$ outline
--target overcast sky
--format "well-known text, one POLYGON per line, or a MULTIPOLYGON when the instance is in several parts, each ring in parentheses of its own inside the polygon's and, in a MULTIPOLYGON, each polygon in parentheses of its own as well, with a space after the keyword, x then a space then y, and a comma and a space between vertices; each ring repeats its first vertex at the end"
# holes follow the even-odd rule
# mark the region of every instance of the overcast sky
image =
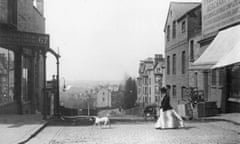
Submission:
MULTIPOLYGON (((58 47, 61 56, 60 63, 60 78, 63 77, 67 80, 122 80, 125 74, 136 77, 138 72, 139 61, 148 57, 152 57, 155 54, 164 54, 164 35, 163 30, 168 10, 170 0, 45 0, 46 31, 50 36, 50 45, 56 52, 58 47)), ((54 59, 51 55, 48 55, 47 64, 48 78, 56 72, 56 63, 54 59)), ((201 1, 199 0, 188 0, 191 1, 201 1)))

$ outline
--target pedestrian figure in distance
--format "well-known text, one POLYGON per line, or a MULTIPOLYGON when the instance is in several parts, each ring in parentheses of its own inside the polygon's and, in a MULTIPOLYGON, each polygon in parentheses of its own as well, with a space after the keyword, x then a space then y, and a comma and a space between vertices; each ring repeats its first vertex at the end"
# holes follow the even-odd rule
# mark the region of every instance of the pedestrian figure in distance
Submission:
POLYGON ((168 94, 167 89, 163 87, 161 90, 161 93, 163 97, 161 103, 160 111, 160 115, 156 123, 155 124, 155 128, 158 129, 164 129, 177 128, 184 127, 183 120, 179 114, 174 110, 170 104, 170 98, 168 94))

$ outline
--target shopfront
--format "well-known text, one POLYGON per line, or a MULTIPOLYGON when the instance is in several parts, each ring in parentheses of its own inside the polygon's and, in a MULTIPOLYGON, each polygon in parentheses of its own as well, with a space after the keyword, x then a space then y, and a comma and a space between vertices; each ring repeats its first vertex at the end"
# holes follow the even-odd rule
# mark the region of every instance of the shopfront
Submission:
POLYGON ((195 70, 199 70, 201 72, 205 73, 205 79, 203 79, 205 88, 204 94, 207 94, 208 101, 216 101, 219 109, 223 112, 233 112, 240 111, 240 64, 239 66, 240 60, 240 25, 237 25, 220 31, 211 43, 206 49, 203 53, 193 64, 191 69, 195 70))
POLYGON ((235 64, 228 67, 227 70, 227 84, 228 84, 226 89, 227 91, 227 96, 226 111, 229 112, 240 112, 240 62, 239 64, 235 64))
POLYGON ((45 80, 45 56, 46 52, 49 47, 49 36, 44 34, 31 33, 25 32, 2 30, 0 28, 0 114, 29 114, 37 112, 35 111, 43 112, 43 107, 44 91, 43 91, 45 80))

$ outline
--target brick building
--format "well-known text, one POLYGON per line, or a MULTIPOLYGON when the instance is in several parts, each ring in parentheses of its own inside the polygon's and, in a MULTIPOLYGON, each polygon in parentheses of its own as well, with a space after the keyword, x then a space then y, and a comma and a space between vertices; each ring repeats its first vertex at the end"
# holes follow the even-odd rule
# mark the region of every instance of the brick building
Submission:
POLYGON ((199 55, 196 56, 193 64, 190 69, 195 72, 196 76, 195 82, 198 88, 204 90, 205 99, 208 101, 216 101, 219 109, 223 112, 240 112, 240 77, 239 79, 240 71, 239 63, 240 61, 239 47, 240 35, 240 25, 239 27, 240 19, 239 14, 240 2, 234 0, 224 1, 212 0, 210 1, 206 0, 202 0, 202 37, 199 41, 200 51, 199 55))
POLYGON ((164 30, 166 40, 165 44, 166 62, 166 83, 170 88, 170 93, 172 105, 175 107, 179 104, 185 103, 186 96, 185 89, 191 87, 193 87, 203 92, 205 102, 216 102, 218 109, 222 112, 232 112, 239 111, 240 107, 240 91, 239 87, 240 83, 240 68, 239 66, 240 58, 238 46, 240 30, 239 22, 240 23, 239 13, 240 2, 233 0, 219 2, 218 0, 202 0, 202 3, 171 2, 164 30))
POLYGON ((139 69, 139 75, 137 79, 137 103, 143 105, 155 104, 159 104, 161 97, 160 90, 163 84, 163 75, 164 63, 164 59, 162 55, 160 55, 156 54, 154 58, 149 58, 140 62, 139 69))
POLYGON ((190 50, 190 45, 197 45, 196 40, 200 38, 201 30, 201 3, 185 2, 171 2, 169 7, 168 14, 165 25, 164 29, 165 37, 165 44, 166 66, 166 72, 165 70, 166 78, 166 84, 170 89, 170 93, 171 101, 172 105, 176 108, 177 104, 184 102, 184 90, 189 87, 189 73, 188 69, 191 62, 191 57, 189 57, 190 50))
POLYGON ((43 15, 43 0, 0 0, 0 113, 6 113, 17 114, 34 113, 37 111, 44 112, 45 107, 43 102, 44 100, 44 89, 46 85, 45 83, 46 77, 45 73, 46 59, 46 52, 49 51, 49 36, 45 34, 45 19, 43 15))

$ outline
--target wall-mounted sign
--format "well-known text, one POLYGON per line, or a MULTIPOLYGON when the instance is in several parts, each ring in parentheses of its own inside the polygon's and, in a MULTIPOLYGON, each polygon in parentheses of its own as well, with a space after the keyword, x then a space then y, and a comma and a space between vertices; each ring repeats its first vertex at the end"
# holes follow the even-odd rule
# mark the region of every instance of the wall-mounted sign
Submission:
POLYGON ((12 45, 19 46, 32 47, 49 48, 49 35, 43 34, 32 33, 26 32, 20 32, 16 31, 16 32, 5 31, 1 31, 0 34, 0 46, 3 45, 12 45))
POLYGON ((240 22, 240 0, 202 0, 202 33, 204 37, 219 30, 220 29, 233 24, 240 22))
POLYGON ((8 1, 6 0, 0 0, 0 23, 2 23, 6 24, 8 21, 8 1))

